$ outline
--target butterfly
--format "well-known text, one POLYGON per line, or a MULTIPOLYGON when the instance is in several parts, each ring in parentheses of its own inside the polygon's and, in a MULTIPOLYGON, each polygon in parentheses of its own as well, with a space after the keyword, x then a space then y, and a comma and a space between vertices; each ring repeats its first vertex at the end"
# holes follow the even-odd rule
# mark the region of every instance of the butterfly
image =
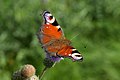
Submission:
POLYGON ((73 47, 71 45, 71 41, 67 39, 66 38, 64 35, 64 33, 62 29, 53 15, 48 11, 44 11, 42 15, 43 19, 43 23, 38 32, 38 37, 40 44, 41 42, 42 47, 45 51, 50 57, 54 57, 57 58, 55 57, 64 58, 69 58, 73 60, 74 61, 82 61, 83 59, 83 58, 80 52, 73 47))

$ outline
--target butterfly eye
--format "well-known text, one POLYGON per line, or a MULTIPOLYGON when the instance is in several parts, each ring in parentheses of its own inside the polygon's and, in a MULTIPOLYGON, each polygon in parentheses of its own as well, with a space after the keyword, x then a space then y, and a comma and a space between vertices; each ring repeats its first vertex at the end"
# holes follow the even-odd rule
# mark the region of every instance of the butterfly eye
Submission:
POLYGON ((53 19, 53 16, 50 16, 49 18, 50 20, 53 19))

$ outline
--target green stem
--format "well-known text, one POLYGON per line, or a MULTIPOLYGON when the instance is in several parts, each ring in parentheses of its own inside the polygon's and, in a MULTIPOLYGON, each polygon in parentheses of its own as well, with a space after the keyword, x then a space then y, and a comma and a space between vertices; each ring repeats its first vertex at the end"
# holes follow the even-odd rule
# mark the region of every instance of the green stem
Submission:
POLYGON ((47 70, 49 68, 45 67, 41 73, 39 77, 40 79, 41 80, 43 76, 47 70))

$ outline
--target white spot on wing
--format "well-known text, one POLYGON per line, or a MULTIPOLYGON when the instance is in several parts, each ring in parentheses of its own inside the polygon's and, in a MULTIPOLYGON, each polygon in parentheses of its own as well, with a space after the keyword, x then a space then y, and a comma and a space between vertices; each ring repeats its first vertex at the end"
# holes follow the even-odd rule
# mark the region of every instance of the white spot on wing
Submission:
POLYGON ((48 16, 52 16, 53 15, 49 13, 45 14, 48 16))
POLYGON ((49 25, 49 23, 45 23, 48 25, 49 25))
POLYGON ((72 51, 75 51, 77 49, 72 49, 72 51))
POLYGON ((68 55, 71 56, 71 54, 68 55))
POLYGON ((61 25, 59 25, 55 27, 57 27, 59 30, 60 26, 61 25))

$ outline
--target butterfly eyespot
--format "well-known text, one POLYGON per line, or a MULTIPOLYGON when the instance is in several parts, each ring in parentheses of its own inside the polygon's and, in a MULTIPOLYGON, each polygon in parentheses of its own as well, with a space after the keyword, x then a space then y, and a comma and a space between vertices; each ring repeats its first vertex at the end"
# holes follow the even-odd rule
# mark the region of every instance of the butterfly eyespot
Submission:
POLYGON ((61 28, 59 28, 58 31, 61 31, 61 28))
POLYGON ((53 19, 53 16, 50 16, 49 18, 50 20, 53 19))

